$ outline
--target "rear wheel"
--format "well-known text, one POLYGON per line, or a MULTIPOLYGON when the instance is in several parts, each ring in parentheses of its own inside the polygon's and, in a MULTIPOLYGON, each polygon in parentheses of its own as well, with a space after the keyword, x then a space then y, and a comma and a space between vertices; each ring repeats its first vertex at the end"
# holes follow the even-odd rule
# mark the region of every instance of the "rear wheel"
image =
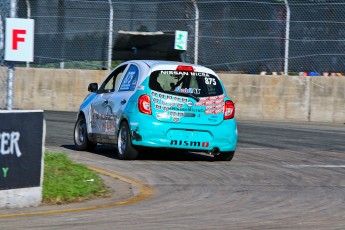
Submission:
POLYGON ((118 136, 117 147, 118 151, 118 155, 119 159, 124 160, 133 160, 137 158, 138 152, 132 145, 131 142, 130 131, 127 123, 126 122, 122 122, 120 128, 118 136))
POLYGON ((236 151, 228 151, 226 152, 220 152, 220 154, 219 155, 215 155, 214 158, 217 161, 231 161, 233 159, 235 152, 236 151))
POLYGON ((87 128, 85 118, 83 115, 81 115, 79 116, 74 128, 74 142, 77 150, 82 151, 86 150, 89 151, 93 150, 96 146, 97 144, 91 142, 88 138, 87 128))

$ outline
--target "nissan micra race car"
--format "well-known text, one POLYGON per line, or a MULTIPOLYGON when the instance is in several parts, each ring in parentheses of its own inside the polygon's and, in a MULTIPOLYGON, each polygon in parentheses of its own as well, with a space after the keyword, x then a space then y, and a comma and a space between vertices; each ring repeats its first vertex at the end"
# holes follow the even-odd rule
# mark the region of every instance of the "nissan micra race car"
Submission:
POLYGON ((154 149, 165 150, 201 152, 213 155, 215 160, 230 161, 233 157, 236 149, 238 132, 235 117, 235 105, 227 95, 224 87, 215 72, 208 68, 198 65, 179 62, 148 60, 136 60, 122 63, 113 70, 100 86, 96 83, 90 83, 88 89, 89 93, 80 106, 74 130, 74 141, 77 150, 93 150, 97 144, 104 144, 117 146, 119 159, 133 160, 137 158, 138 152, 154 149))

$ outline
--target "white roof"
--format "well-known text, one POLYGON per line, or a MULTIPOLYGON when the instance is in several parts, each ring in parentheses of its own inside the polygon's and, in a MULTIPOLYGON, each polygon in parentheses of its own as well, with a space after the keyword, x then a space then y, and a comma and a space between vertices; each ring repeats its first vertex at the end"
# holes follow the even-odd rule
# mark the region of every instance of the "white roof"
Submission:
POLYGON ((199 65, 190 63, 175 61, 157 60, 133 60, 129 62, 131 62, 144 63, 152 69, 153 69, 157 66, 158 67, 159 65, 159 69, 166 68, 167 70, 170 69, 175 69, 177 65, 185 65, 194 67, 195 71, 200 72, 204 72, 211 73, 215 75, 216 75, 214 71, 206 67, 199 65))

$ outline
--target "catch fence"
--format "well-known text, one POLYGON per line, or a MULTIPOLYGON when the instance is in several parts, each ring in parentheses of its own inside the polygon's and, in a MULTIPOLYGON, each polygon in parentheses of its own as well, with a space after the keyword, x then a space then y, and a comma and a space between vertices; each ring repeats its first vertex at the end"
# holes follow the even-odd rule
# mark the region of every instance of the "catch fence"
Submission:
MULTIPOLYGON (((142 0, 41 0, 35 1, 25 0, 0 0, 0 53, 3 54, 4 23, 11 9, 11 3, 16 2, 17 17, 35 19, 34 63, 16 63, 17 66, 44 68, 111 69, 116 63, 129 59, 155 59, 178 60, 204 65, 218 71, 228 71, 242 73, 274 73, 297 74, 304 72, 314 75, 337 73, 341 76, 345 69, 345 1, 335 0, 142 0), (188 31, 187 51, 174 50, 174 38, 176 30, 188 31)), ((3 93, 6 81, 6 73, 0 72, 0 102, 4 97, 3 93)), ((2 56, 1 63, 6 66, 2 56)))

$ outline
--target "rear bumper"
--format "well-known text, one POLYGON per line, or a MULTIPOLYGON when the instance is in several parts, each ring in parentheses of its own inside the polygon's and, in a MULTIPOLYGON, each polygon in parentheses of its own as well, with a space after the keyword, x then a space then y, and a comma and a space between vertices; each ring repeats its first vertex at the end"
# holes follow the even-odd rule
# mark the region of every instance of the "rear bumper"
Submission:
POLYGON ((217 125, 201 125, 174 123, 159 122, 151 116, 144 116, 144 118, 131 119, 130 126, 132 137, 132 145, 139 147, 172 148, 183 149, 197 151, 209 151, 215 148, 219 148, 221 152, 226 151, 235 151, 237 143, 238 131, 237 133, 236 119, 225 120, 221 123, 217 125))

